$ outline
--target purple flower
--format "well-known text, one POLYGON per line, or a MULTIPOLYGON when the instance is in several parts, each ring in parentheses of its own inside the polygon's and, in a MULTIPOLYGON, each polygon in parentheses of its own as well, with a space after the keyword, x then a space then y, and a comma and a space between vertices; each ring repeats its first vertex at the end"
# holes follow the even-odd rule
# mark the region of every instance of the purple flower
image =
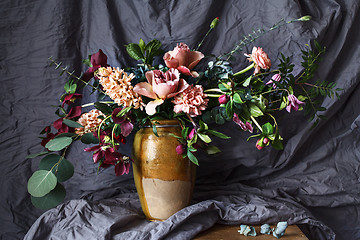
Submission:
POLYGON ((280 74, 276 74, 272 76, 271 80, 269 80, 266 84, 266 85, 273 84, 272 87, 275 88, 276 88, 276 85, 273 81, 279 82, 281 80, 281 76, 280 74))
POLYGON ((248 122, 244 123, 241 121, 236 113, 234 113, 233 120, 234 122, 240 126, 243 131, 247 131, 247 130, 251 133, 253 132, 253 128, 251 124, 251 123, 248 122))
POLYGON ((299 100, 292 94, 288 95, 288 97, 289 104, 286 108, 287 111, 290 112, 291 112, 291 108, 292 109, 296 111, 298 110, 300 104, 305 104, 305 103, 299 100))

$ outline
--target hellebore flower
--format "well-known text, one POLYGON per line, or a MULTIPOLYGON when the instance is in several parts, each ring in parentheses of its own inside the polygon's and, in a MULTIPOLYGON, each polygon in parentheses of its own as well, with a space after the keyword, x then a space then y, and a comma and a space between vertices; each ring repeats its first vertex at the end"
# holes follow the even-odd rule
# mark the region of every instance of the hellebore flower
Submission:
POLYGON ((106 152, 105 153, 105 159, 102 163, 100 167, 106 168, 110 166, 110 165, 114 165, 115 174, 116 176, 120 176, 124 174, 128 174, 129 172, 130 166, 130 162, 129 157, 125 156, 120 153, 115 151, 111 148, 111 150, 106 152))
POLYGON ((248 60, 254 62, 255 66, 254 66, 255 68, 254 75, 259 73, 261 68, 265 70, 270 68, 271 66, 271 61, 268 56, 263 50, 262 48, 258 47, 253 47, 252 52, 251 54, 243 54, 248 57, 248 60))
POLYGON ((113 122, 116 124, 120 124, 121 134, 125 137, 126 137, 130 134, 133 129, 133 125, 128 119, 126 115, 121 117, 117 117, 116 115, 123 109, 121 108, 117 108, 113 110, 112 116, 113 122))
POLYGON ((106 67, 108 66, 107 61, 107 57, 100 48, 99 51, 91 56, 91 61, 92 67, 88 68, 86 72, 83 74, 82 79, 87 82, 92 78, 94 77, 94 73, 98 68, 102 67, 106 67))
POLYGON ((251 133, 253 132, 253 128, 251 124, 251 123, 248 122, 244 123, 242 122, 236 113, 234 113, 233 117, 233 121, 240 126, 243 131, 249 131, 251 133))
POLYGON ((184 79, 180 79, 180 72, 176 69, 172 68, 165 72, 165 73, 159 70, 148 71, 145 75, 148 82, 142 82, 135 85, 133 91, 139 94, 150 98, 155 100, 148 103, 145 108, 147 114, 152 115, 156 113, 156 107, 162 104, 166 98, 170 98, 173 97, 187 89, 189 85, 184 79))
POLYGON ((63 119, 72 119, 80 116, 81 114, 81 106, 75 106, 77 107, 72 107, 67 115, 63 118, 61 118, 57 120, 53 123, 55 129, 56 128, 58 131, 58 133, 61 133, 74 132, 74 129, 70 127, 63 123, 63 119))
POLYGON ((181 93, 174 97, 173 103, 175 104, 174 108, 174 112, 177 113, 183 112, 188 114, 192 117, 194 117, 198 116, 202 114, 201 111, 206 109, 209 99, 206 99, 207 95, 203 93, 203 88, 201 85, 197 85, 193 86, 191 85, 181 93))
POLYGON ((64 104, 70 105, 70 104, 74 103, 75 100, 78 99, 82 98, 82 94, 74 93, 70 93, 72 94, 67 94, 64 99, 62 105, 63 108, 64 106, 64 104))
POLYGON ((287 111, 290 112, 291 112, 291 108, 292 109, 296 111, 298 110, 300 104, 304 104, 306 103, 299 100, 292 94, 290 94, 289 96, 288 94, 288 99, 289 103, 287 107, 286 108, 287 111))
POLYGON ((273 81, 279 82, 281 80, 281 76, 280 74, 276 74, 272 76, 271 80, 269 80, 266 84, 266 85, 273 84, 272 87, 275 88, 276 88, 276 85, 273 81))
POLYGON ((229 101, 229 97, 225 94, 223 95, 221 95, 218 99, 219 103, 221 104, 225 104, 229 101))
POLYGON ((175 47, 173 51, 169 51, 165 54, 163 58, 167 67, 170 68, 175 68, 185 75, 196 77, 198 76, 198 73, 194 71, 191 71, 200 61, 204 56, 205 55, 198 51, 191 51, 187 45, 183 43, 180 43, 175 47))

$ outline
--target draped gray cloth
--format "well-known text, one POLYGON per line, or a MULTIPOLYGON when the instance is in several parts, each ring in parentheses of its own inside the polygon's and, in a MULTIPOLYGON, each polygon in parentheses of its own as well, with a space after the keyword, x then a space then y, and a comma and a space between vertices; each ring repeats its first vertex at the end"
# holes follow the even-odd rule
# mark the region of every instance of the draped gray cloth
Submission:
MULTIPOLYGON (((359 2, 355 0, 325 0, 223 1, 208 0, 186 1, 70 1, 21 1, 3 0, 0 4, 0 66, 2 87, 0 91, 1 149, 0 239, 164 239, 190 239, 216 223, 253 225, 283 221, 298 225, 310 239, 360 239, 359 132, 359 97, 360 65, 359 2), (321 79, 336 83, 341 88, 340 99, 324 98, 325 118, 314 130, 301 112, 282 114, 279 122, 284 140, 284 151, 279 151, 269 148, 257 151, 254 140, 246 141, 248 134, 242 131, 233 123, 213 127, 230 136, 231 140, 218 140, 214 143, 223 151, 216 156, 199 155, 200 165, 197 170, 197 179, 192 204, 163 222, 148 222, 143 215, 131 175, 116 177, 113 169, 109 168, 99 174, 91 159, 91 154, 83 152, 81 143, 73 145, 66 157, 75 165, 75 176, 64 184, 68 194, 64 203, 46 212, 33 208, 27 190, 27 180, 36 169, 39 159, 26 159, 26 155, 42 151, 38 132, 56 119, 54 105, 58 105, 67 77, 49 65, 48 57, 52 56, 79 74, 87 68, 81 63, 88 55, 102 49, 107 56, 109 65, 123 67, 137 64, 127 54, 123 45, 143 39, 147 42, 154 38, 162 41, 164 50, 172 50, 176 43, 183 42, 193 47, 203 38, 212 19, 219 17, 220 23, 207 39, 200 50, 206 55, 227 53, 247 34, 259 28, 269 28, 283 17, 286 21, 310 14, 312 21, 294 23, 268 33, 235 55, 236 59, 231 63, 235 71, 248 65, 243 53, 249 53, 254 45, 261 47, 269 54, 274 66, 279 63, 280 51, 296 64, 295 72, 299 74, 301 61, 300 50, 315 39, 327 48, 314 80, 321 79)), ((95 101, 96 97, 84 89, 82 103, 95 101)), ((122 150, 131 154, 131 136, 122 150)), ((204 61, 196 68, 200 71, 206 66, 204 61)))

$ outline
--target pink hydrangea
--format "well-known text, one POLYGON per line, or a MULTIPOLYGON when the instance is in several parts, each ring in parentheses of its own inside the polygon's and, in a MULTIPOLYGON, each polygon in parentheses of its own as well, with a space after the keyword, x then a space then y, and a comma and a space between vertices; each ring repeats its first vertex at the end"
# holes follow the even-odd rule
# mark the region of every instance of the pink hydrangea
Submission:
POLYGON ((177 113, 183 112, 188 114, 192 117, 195 117, 201 115, 201 111, 205 110, 207 106, 209 99, 206 99, 207 95, 203 93, 203 87, 200 85, 194 85, 196 86, 191 85, 185 90, 181 93, 174 97, 173 103, 175 104, 174 108, 174 112, 177 113))

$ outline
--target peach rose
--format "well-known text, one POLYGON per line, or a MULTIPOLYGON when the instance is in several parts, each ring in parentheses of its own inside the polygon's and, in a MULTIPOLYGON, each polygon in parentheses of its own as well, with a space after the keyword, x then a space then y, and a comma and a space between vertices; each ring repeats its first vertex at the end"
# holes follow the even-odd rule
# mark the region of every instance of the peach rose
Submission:
POLYGON ((252 52, 251 54, 243 54, 248 57, 249 62, 253 61, 255 65, 255 69, 254 74, 256 74, 260 72, 260 68, 265 70, 270 68, 271 66, 271 61, 268 56, 263 50, 262 48, 258 47, 253 47, 252 52))
POLYGON ((169 51, 165 54, 163 58, 167 67, 171 68, 175 68, 179 70, 182 74, 191 76, 196 77, 198 76, 197 72, 193 71, 191 71, 199 62, 204 56, 201 52, 197 51, 191 51, 187 45, 183 43, 180 43, 175 47, 173 51, 169 51))

